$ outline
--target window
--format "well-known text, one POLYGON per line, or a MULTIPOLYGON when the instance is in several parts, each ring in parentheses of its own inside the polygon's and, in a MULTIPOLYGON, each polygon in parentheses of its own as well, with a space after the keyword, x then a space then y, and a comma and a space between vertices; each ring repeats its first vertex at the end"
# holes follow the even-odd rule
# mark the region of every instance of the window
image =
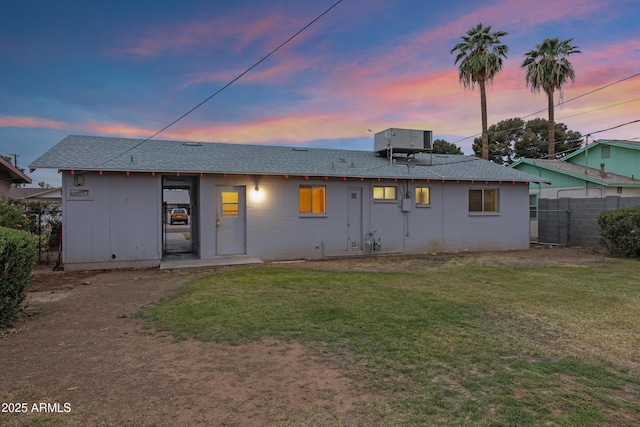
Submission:
POLYGON ((537 219, 538 215, 537 214, 537 195, 535 194, 531 194, 530 193, 529 198, 530 219, 537 219))
POLYGON ((233 216, 237 217, 239 214, 239 197, 237 191, 221 191, 221 200, 222 216, 233 216))
POLYGON ((391 200, 396 201, 396 186, 373 186, 373 200, 391 200))
POLYGON ((603 145, 601 149, 601 159, 610 158, 610 152, 611 146, 607 145, 603 145))
POLYGON ((305 214, 326 214, 326 209, 325 201, 326 195, 326 186, 300 186, 299 193, 299 212, 305 214))
POLYGON ((495 213, 499 212, 498 200, 499 194, 499 189, 469 189, 469 212, 474 212, 495 213))
POLYGON ((415 191, 416 199, 416 205, 429 205, 430 203, 430 188, 428 187, 417 187, 415 191))

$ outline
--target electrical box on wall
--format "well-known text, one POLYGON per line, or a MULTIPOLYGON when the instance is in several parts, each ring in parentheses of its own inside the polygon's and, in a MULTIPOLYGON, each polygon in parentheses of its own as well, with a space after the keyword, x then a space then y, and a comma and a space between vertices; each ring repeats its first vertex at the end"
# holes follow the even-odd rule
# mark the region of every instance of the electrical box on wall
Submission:
POLYGON ((411 211, 412 203, 412 199, 405 198, 403 199, 402 200, 402 204, 401 208, 403 212, 407 212, 411 211))

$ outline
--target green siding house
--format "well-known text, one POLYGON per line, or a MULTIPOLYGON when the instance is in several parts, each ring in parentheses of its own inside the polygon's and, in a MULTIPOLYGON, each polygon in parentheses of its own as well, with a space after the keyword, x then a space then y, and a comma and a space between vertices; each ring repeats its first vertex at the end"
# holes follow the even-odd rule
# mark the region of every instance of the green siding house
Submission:
POLYGON ((530 192, 538 197, 556 199, 561 197, 584 198, 601 198, 609 196, 636 197, 640 196, 640 142, 611 140, 599 140, 559 160, 535 159, 520 159, 510 167, 550 180, 552 184, 530 184, 530 192))
POLYGON ((640 142, 616 140, 598 140, 559 160, 537 159, 520 159, 510 167, 540 177, 540 182, 530 182, 530 235, 533 240, 541 239, 542 229, 552 228, 556 230, 565 229, 554 238, 546 238, 564 243, 572 243, 570 236, 572 225, 574 232, 584 224, 574 224, 575 218, 585 215, 590 231, 589 245, 596 246, 599 240, 596 220, 597 214, 603 210, 632 205, 640 204, 640 142), (595 199, 602 199, 599 204, 595 199), (590 204, 585 200, 591 200, 590 204))

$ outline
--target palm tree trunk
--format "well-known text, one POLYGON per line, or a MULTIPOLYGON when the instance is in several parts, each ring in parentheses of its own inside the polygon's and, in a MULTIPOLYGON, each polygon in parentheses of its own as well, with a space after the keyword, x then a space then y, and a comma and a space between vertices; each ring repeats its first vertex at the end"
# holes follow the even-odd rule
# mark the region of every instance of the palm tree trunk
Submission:
POLYGON ((547 91, 548 99, 548 159, 555 159, 555 133, 554 110, 554 93, 553 89, 547 91))
POLYGON ((480 79, 478 83, 479 83, 481 98, 481 110, 482 132, 482 159, 489 160, 488 145, 488 133, 487 129, 488 125, 487 112, 487 106, 485 84, 484 80, 480 79))

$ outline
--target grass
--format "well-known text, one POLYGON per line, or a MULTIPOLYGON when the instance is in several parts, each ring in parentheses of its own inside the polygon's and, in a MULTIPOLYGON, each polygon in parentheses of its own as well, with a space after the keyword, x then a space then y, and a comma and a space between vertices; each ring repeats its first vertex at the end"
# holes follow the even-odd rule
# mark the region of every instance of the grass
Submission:
MULTIPOLYGON (((438 425, 537 426, 640 425, 640 270, 634 260, 609 260, 593 267, 534 267, 446 266, 418 271, 386 273, 333 271, 267 267, 232 270, 192 282, 174 297, 141 313, 159 328, 172 331, 179 337, 237 343, 269 336, 287 340, 296 340, 335 354, 356 378, 366 382, 370 388, 388 397, 382 403, 384 416, 384 425, 438 425)), ((376 426, 375 419, 366 421, 376 426)))

